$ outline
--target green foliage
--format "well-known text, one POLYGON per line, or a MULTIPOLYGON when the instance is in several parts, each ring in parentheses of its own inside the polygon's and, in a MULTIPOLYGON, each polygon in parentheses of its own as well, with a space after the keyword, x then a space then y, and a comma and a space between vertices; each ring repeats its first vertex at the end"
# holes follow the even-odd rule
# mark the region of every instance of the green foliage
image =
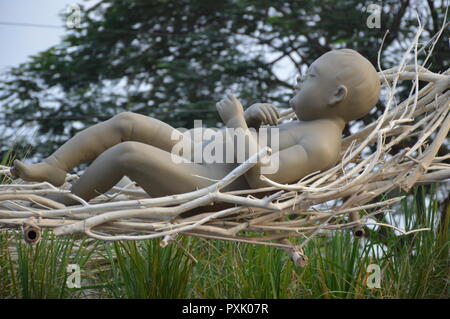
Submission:
POLYGON ((409 230, 429 227, 433 231, 413 233, 396 241, 397 236, 392 232, 388 233, 388 241, 393 244, 390 251, 386 252, 382 260, 386 283, 389 289, 398 292, 391 297, 408 298, 435 298, 448 296, 449 254, 448 228, 450 216, 448 212, 439 217, 438 204, 435 190, 431 190, 430 203, 426 204, 425 187, 414 188, 414 193, 410 201, 402 200, 402 210, 404 218, 405 229, 409 230))
POLYGON ((109 270, 105 271, 102 275, 113 279, 108 284, 110 291, 115 298, 183 298, 188 294, 187 285, 189 280, 193 265, 191 260, 173 246, 163 249, 159 245, 159 241, 154 241, 131 242, 115 242, 111 245, 105 245, 106 259, 111 266, 109 270))
MULTIPOLYGON (((66 282, 68 276, 67 267, 70 264, 78 264, 82 270, 89 267, 88 262, 95 251, 97 244, 96 242, 89 246, 87 239, 77 240, 71 237, 61 238, 57 238, 48 231, 44 231, 40 242, 35 245, 29 245, 22 241, 20 237, 20 233, 14 233, 3 229, 0 233, 0 298, 30 298, 34 299, 49 298, 75 298, 84 296, 83 290, 72 290, 67 287, 66 282)), ((86 285, 89 280, 89 276, 84 276, 82 284, 86 285)))
POLYGON ((157 240, 134 242, 120 242, 106 243, 71 237, 57 238, 45 231, 43 240, 36 246, 28 246, 21 242, 20 233, 8 230, 0 230, 0 298, 68 298, 93 296, 100 298, 448 298, 449 242, 448 237, 450 208, 446 209, 447 214, 440 214, 435 189, 430 190, 431 197, 421 188, 415 188, 413 194, 403 200, 391 222, 407 231, 420 228, 431 228, 431 230, 402 235, 391 229, 381 232, 379 227, 369 232, 369 237, 362 240, 354 239, 349 231, 338 231, 311 240, 304 250, 309 259, 309 264, 303 268, 296 268, 285 253, 280 248, 184 237, 177 238, 178 242, 162 249, 157 240), (79 263, 82 273, 82 286, 79 290, 66 288, 67 264, 79 263), (381 270, 381 288, 369 288, 366 284, 369 274, 367 268, 369 264, 378 264, 381 270), (186 251, 197 259, 196 264, 186 251))
MULTIPOLYGON (((41 158, 45 157, 82 128, 107 119, 121 111, 127 110, 155 117, 177 127, 192 127, 194 119, 203 119, 206 125, 215 126, 219 120, 214 105, 229 89, 238 95, 245 105, 258 101, 287 105, 293 86, 296 71, 303 69, 319 56, 329 50, 344 47, 356 49, 377 65, 377 53, 386 30, 390 30, 384 42, 383 67, 392 67, 418 25, 414 12, 432 12, 429 17, 421 16, 422 23, 429 34, 436 34, 445 14, 443 5, 434 7, 433 3, 391 0, 382 1, 381 29, 370 29, 365 25, 369 13, 363 10, 372 0, 280 1, 252 0, 240 1, 180 0, 174 1, 104 0, 91 7, 82 9, 81 28, 68 29, 60 44, 33 56, 30 60, 4 74, 0 83, 0 122, 10 128, 17 128, 29 123, 35 123, 39 129, 36 136, 22 136, 17 142, 32 145, 31 155, 41 158), (275 69, 292 67, 290 79, 280 78, 275 69)), ((448 67, 450 52, 448 45, 442 41, 435 50, 429 65, 432 70, 442 71, 448 67)), ((9 148, 14 132, 0 142, 3 152, 9 148)), ((383 108, 381 103, 378 112, 365 118, 364 123, 371 122, 383 108)), ((21 149, 14 148, 21 158, 24 154, 21 149)))
POLYGON ((192 276, 197 279, 193 282, 192 294, 197 298, 286 298, 293 297, 290 293, 292 281, 293 266, 284 251, 273 247, 257 246, 242 244, 203 241, 202 249, 197 251, 200 261, 197 265, 192 276))

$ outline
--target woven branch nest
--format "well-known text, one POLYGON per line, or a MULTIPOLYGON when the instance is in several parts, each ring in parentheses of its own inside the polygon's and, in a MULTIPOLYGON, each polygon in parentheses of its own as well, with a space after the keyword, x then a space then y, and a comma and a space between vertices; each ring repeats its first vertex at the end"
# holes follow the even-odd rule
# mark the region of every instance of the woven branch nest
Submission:
MULTIPOLYGON (((78 179, 78 175, 67 175, 65 184, 61 188, 57 188, 48 183, 31 183, 18 180, 0 186, 0 227, 22 227, 26 241, 32 243, 40 240, 40 228, 52 228, 56 235, 83 233, 98 240, 134 240, 161 238, 161 246, 167 245, 179 234, 215 239, 283 247, 298 266, 304 265, 308 261, 302 249, 308 241, 321 232, 350 228, 357 237, 363 234, 363 225, 376 225, 396 228, 390 225, 378 223, 372 216, 381 212, 388 212, 389 206, 399 201, 403 197, 396 197, 382 202, 371 202, 380 194, 399 189, 409 191, 414 185, 438 182, 450 178, 450 165, 443 163, 450 155, 437 157, 437 152, 446 139, 450 128, 450 69, 439 75, 415 64, 403 65, 379 73, 380 80, 387 89, 387 103, 383 115, 375 122, 343 141, 339 163, 333 168, 307 176, 295 184, 287 185, 278 184, 266 179, 271 186, 266 188, 227 192, 221 192, 222 188, 244 173, 254 165, 253 158, 242 164, 222 180, 209 187, 188 193, 150 199, 142 189, 132 184, 122 187, 117 186, 88 203, 79 198, 80 205, 68 207, 42 196, 49 193, 64 193, 68 196, 77 197, 69 192, 69 180, 78 179), (395 104, 396 83, 402 79, 414 82, 408 99, 395 104), (389 151, 411 137, 415 137, 413 145, 393 155, 389 151), (288 238, 301 237, 302 241, 297 245, 290 244, 288 238), (418 80, 428 82, 422 89, 418 90, 418 80), (370 154, 366 154, 370 145, 377 150, 370 154)), ((282 115, 285 121, 295 116, 289 110, 282 115)), ((0 172, 9 175, 9 167, 2 166, 0 172)), ((264 148, 258 155, 271 151, 264 148)))

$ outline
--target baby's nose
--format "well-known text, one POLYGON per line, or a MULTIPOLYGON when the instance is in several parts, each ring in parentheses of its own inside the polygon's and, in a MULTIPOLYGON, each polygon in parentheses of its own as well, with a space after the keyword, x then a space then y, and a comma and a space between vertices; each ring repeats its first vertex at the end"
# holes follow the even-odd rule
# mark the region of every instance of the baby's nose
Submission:
POLYGON ((302 81, 303 81, 303 77, 301 76, 297 76, 296 80, 296 84, 294 86, 295 89, 300 89, 302 81))

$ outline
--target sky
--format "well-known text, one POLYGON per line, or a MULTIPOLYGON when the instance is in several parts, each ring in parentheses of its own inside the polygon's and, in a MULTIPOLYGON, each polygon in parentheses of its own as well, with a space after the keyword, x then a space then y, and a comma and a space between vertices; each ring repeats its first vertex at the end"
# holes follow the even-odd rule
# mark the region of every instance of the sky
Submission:
MULTIPOLYGON (((29 56, 36 54, 49 48, 50 47, 59 43, 65 31, 65 23, 60 16, 60 14, 68 11, 71 4, 82 4, 90 6, 98 0, 19 0, 0 0, 0 74, 6 71, 9 67, 18 65, 29 60, 29 56)), ((22 135, 34 135, 37 127, 30 124, 22 127, 17 131, 14 131, 18 137, 22 135)), ((2 126, 0 128, 9 134, 8 129, 2 126)))
MULTIPOLYGON (((71 4, 82 4, 89 7, 99 1, 97 0, 0 0, 0 73, 4 72, 8 67, 17 65, 27 61, 29 56, 37 53, 59 43, 61 38, 64 34, 65 30, 64 26, 65 22, 61 20, 60 14, 68 11, 71 4)), ((286 80, 294 75, 286 70, 296 71, 286 58, 278 63, 274 71, 281 79, 286 80)))
POLYGON ((4 71, 7 67, 14 66, 26 61, 29 56, 44 50, 60 42, 65 30, 64 27, 65 21, 62 20, 59 14, 67 11, 70 4, 82 4, 95 2, 97 1, 51 0, 0 0, 0 72, 4 71), (43 26, 7 25, 11 23, 18 24, 22 24, 45 25, 43 26), (56 26, 54 27, 43 27, 45 26, 56 26))

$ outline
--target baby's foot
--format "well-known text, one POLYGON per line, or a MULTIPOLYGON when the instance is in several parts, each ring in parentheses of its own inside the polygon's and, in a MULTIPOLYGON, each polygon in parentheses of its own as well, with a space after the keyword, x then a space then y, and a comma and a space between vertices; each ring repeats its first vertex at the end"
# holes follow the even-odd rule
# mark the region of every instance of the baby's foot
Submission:
POLYGON ((13 176, 19 177, 26 181, 30 181, 41 182, 46 181, 50 183, 55 186, 60 186, 64 184, 66 175, 65 171, 44 161, 40 163, 35 164, 27 165, 16 159, 13 166, 10 171, 13 176))

